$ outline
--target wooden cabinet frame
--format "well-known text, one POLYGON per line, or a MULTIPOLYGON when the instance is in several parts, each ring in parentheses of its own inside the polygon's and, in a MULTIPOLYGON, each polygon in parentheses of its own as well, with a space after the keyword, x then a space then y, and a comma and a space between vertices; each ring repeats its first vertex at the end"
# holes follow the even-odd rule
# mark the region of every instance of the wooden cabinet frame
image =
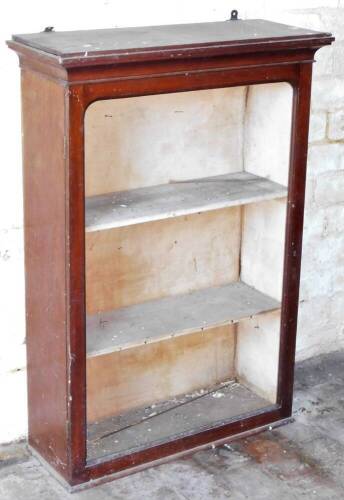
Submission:
POLYGON ((290 418, 292 411, 293 383, 303 225, 312 66, 315 50, 333 41, 330 34, 316 33, 311 35, 280 40, 270 35, 265 43, 217 44, 212 43, 121 54, 72 55, 58 56, 31 46, 18 36, 7 44, 18 53, 22 70, 26 272, 29 396, 29 445, 72 486, 111 475, 119 476, 182 454, 278 424, 290 418), (97 100, 286 81, 293 89, 292 130, 287 210, 277 403, 266 409, 216 428, 116 459, 109 458, 88 463, 86 457, 86 346, 85 323, 85 224, 84 201, 84 116, 89 105, 97 100), (53 222, 53 235, 46 228, 53 222))

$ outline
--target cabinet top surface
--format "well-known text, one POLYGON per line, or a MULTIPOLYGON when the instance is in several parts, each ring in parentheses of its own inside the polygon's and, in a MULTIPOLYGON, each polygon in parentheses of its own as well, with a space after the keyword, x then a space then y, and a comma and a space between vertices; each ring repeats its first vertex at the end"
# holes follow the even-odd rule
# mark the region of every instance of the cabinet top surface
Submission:
POLYGON ((325 45, 333 40, 329 33, 323 33, 258 19, 259 20, 243 20, 145 27, 123 28, 57 32, 52 31, 30 34, 23 34, 13 35, 12 40, 23 45, 60 58, 60 63, 69 58, 85 59, 107 55, 122 60, 139 54, 144 57, 154 52, 167 57, 177 57, 182 54, 174 54, 173 50, 188 51, 188 56, 200 54, 201 49, 210 51, 216 47, 226 48, 232 53, 238 53, 249 50, 269 50, 281 47, 288 48, 325 45))

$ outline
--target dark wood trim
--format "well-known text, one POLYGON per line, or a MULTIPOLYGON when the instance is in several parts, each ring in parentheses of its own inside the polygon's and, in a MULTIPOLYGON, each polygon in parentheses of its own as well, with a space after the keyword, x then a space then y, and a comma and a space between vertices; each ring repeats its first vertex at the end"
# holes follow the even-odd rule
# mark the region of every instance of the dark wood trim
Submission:
POLYGON ((66 345, 68 345, 65 321, 67 314, 65 269, 66 265, 65 238, 65 180, 66 164, 64 154, 64 128, 65 124, 64 89, 54 82, 46 79, 40 75, 24 70, 22 74, 23 156, 25 258, 27 339, 29 444, 39 452, 63 477, 68 478, 68 431, 66 427, 68 391, 66 383, 67 361, 66 345), (45 148, 37 148, 43 137, 45 142, 45 148), (48 203, 52 198, 55 203, 48 203))
POLYGON ((69 428, 70 450, 69 462, 70 478, 73 483, 74 477, 85 478, 84 469, 86 461, 86 331, 85 320, 86 316, 85 295, 85 236, 84 189, 84 105, 83 101, 84 87, 80 86, 66 91, 66 103, 69 113, 69 117, 67 151, 69 167, 68 189, 66 203, 68 210, 68 217, 66 225, 66 231, 69 236, 68 243, 69 266, 67 270, 68 280, 68 301, 70 308, 68 322, 69 344, 69 369, 68 373, 69 395, 69 428))
POLYGON ((239 433, 250 431, 257 427, 268 426, 283 420, 280 408, 276 405, 264 410, 240 419, 240 417, 225 425, 172 441, 116 459, 104 461, 97 464, 90 464, 88 467, 90 480, 109 474, 116 472, 129 470, 133 467, 137 467, 143 465, 150 466, 150 463, 159 460, 182 453, 189 452, 208 443, 210 447, 213 442, 228 439, 239 433))
POLYGON ((199 43, 183 45, 168 45, 135 49, 112 50, 104 51, 100 50, 88 53, 72 52, 68 54, 56 53, 52 50, 44 52, 40 46, 31 45, 20 35, 14 35, 12 40, 7 41, 8 46, 15 50, 24 47, 50 60, 52 64, 63 66, 68 69, 85 66, 90 66, 135 63, 144 62, 199 58, 207 57, 228 56, 234 54, 249 54, 256 55, 262 52, 307 49, 316 50, 323 46, 331 43, 334 39, 330 33, 313 32, 312 34, 271 38, 271 37, 257 39, 235 40, 199 43))
POLYGON ((290 159, 288 197, 285 248, 282 303, 281 322, 281 337, 277 402, 282 406, 282 413, 284 417, 290 417, 292 410, 293 385, 298 309, 299 287, 301 263, 304 207, 306 176, 309 122, 311 93, 312 65, 300 65, 298 82, 294 86, 292 124, 290 159))
POLYGON ((9 42, 9 46, 16 51, 20 59, 20 66, 45 74, 56 80, 78 84, 115 80, 137 76, 152 76, 156 74, 181 73, 195 70, 218 69, 234 70, 238 68, 249 67, 253 68, 267 66, 308 62, 313 61, 315 48, 304 48, 292 51, 288 50, 270 51, 253 54, 233 54, 207 58, 202 57, 190 59, 172 59, 165 61, 154 61, 130 62, 123 64, 113 63, 100 65, 95 68, 87 64, 67 69, 61 66, 58 59, 52 61, 45 53, 14 42, 9 42))
MULTIPOLYGON (((186 48, 182 47, 169 50, 157 49, 131 53, 125 52, 116 56, 105 54, 98 56, 92 56, 87 58, 87 65, 92 66, 106 64, 135 63, 145 61, 160 61, 167 60, 172 58, 176 60, 208 57, 213 57, 236 54, 238 53, 245 54, 249 53, 254 54, 271 50, 281 51, 286 49, 290 50, 307 49, 311 49, 316 50, 334 41, 334 37, 326 36, 300 39, 291 41, 287 39, 280 41, 273 46, 269 41, 258 43, 253 43, 248 46, 245 43, 233 45, 220 44, 212 47, 204 46, 205 47, 186 48)), ((84 64, 86 60, 82 57, 76 56, 70 57, 63 57, 61 63, 66 68, 74 68, 84 64)))
POLYGON ((121 78, 116 81, 91 83, 85 84, 85 102, 87 106, 98 100, 138 96, 207 89, 265 83, 288 82, 292 85, 297 84, 298 72, 298 64, 257 68, 250 68, 238 69, 234 71, 222 68, 200 71, 194 71, 179 73, 164 73, 137 77, 121 78))

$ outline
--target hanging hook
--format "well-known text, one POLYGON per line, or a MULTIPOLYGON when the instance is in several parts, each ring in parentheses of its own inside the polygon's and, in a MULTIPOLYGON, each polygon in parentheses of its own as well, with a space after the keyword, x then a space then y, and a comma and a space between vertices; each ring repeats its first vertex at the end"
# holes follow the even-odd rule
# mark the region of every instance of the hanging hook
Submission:
POLYGON ((231 21, 238 20, 238 10, 235 10, 235 9, 231 11, 231 15, 230 19, 231 21))

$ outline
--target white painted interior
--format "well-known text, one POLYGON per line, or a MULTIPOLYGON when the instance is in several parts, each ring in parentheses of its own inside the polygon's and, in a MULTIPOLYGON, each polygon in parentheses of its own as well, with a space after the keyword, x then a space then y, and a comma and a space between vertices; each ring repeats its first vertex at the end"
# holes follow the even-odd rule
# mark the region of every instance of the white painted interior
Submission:
POLYGON ((182 180, 225 174, 242 170, 243 122, 246 91, 244 87, 209 90, 101 101, 92 104, 87 110, 85 120, 85 148, 86 192, 87 196, 174 182, 182 180))
MULTIPOLYGON (((343 181, 344 135, 341 119, 344 107, 344 2, 340 0, 283 0, 274 3, 263 1, 244 0, 239 4, 221 0, 160 2, 147 0, 143 3, 135 0, 118 1, 112 0, 99 1, 50 2, 35 0, 28 2, 14 0, 6 5, 0 19, 0 67, 3 76, 1 80, 2 110, 0 121, 2 162, 0 173, 0 298, 1 333, 0 338, 0 399, 2 403, 0 418, 0 442, 6 442, 25 436, 27 431, 24 284, 20 110, 20 83, 17 58, 3 43, 12 33, 39 32, 46 26, 54 25, 57 30, 65 30, 223 20, 228 18, 231 8, 239 8, 240 18, 263 18, 310 28, 334 32, 337 40, 333 46, 324 48, 317 53, 314 71, 310 142, 308 166, 307 195, 298 335, 298 360, 344 347, 344 269, 343 254, 344 214, 343 181)), ((275 142, 271 142, 270 150, 275 149, 275 142)))
POLYGON ((236 371, 237 376, 242 383, 259 395, 267 399, 273 403, 276 401, 276 386, 278 371, 279 339, 280 313, 281 312, 277 311, 260 315, 243 321, 239 323, 237 328, 236 371))
POLYGON ((272 84, 250 86, 248 90, 245 117, 244 140, 244 153, 243 162, 245 171, 267 178, 283 185, 288 185, 288 169, 290 141, 290 131, 292 107, 292 87, 286 83, 272 84))
POLYGON ((203 288, 225 284, 237 280, 239 273, 240 208, 235 207, 227 209, 181 217, 92 233, 86 233, 86 307, 89 314, 106 311, 168 296, 180 294, 203 288))
MULTIPOLYGON (((287 186, 288 178, 290 147, 292 100, 292 90, 289 84, 282 83, 249 87, 245 117, 244 170, 263 176, 287 186)), ((243 208, 241 260, 241 277, 243 281, 264 293, 281 301, 282 288, 286 209, 286 198, 248 205, 243 208)), ((268 313, 261 317, 239 323, 237 331, 237 370, 239 378, 259 394, 274 402, 276 397, 278 362, 280 322, 280 313, 268 313)))
MULTIPOLYGON (((163 190, 167 199, 171 197, 172 210, 183 207, 185 190, 176 198, 170 184, 197 178, 217 189, 210 174, 222 175, 221 192, 225 186, 224 174, 247 171, 264 178, 287 185, 289 161, 292 99, 291 87, 284 83, 188 92, 128 99, 116 99, 96 102, 89 107, 85 118, 86 142, 86 192, 88 196, 101 195, 121 189, 127 192, 121 208, 124 213, 136 196, 130 189, 139 189, 146 194, 146 204, 138 208, 140 213, 148 203, 161 211, 161 220, 153 221, 143 215, 142 222, 124 227, 99 228, 86 234, 86 309, 98 325, 98 315, 105 312, 100 321, 100 334, 124 336, 126 344, 137 344, 138 334, 150 338, 149 325, 158 330, 165 338, 178 333, 167 321, 169 314, 163 307, 169 296, 177 295, 181 305, 170 306, 180 318, 179 331, 188 331, 188 317, 202 319, 202 314, 185 293, 225 284, 240 279, 269 296, 281 301, 286 197, 246 204, 239 208, 206 211, 213 194, 205 190, 197 203, 204 205, 199 213, 166 219, 164 206, 155 195, 157 189, 163 190), (126 318, 130 311, 129 329, 111 319, 113 315, 126 318), (117 309, 137 304, 132 311, 128 308, 122 312, 117 309), (139 306, 142 310, 141 316, 135 311, 139 306)), ((259 336, 255 322, 239 321, 236 332, 236 366, 239 379, 273 402, 276 394, 279 338, 279 313, 265 316, 259 336)), ((221 325, 220 312, 210 299, 205 298, 204 313, 209 305, 210 316, 203 323, 204 329, 221 325)), ((108 203, 110 212, 116 217, 116 204, 108 203)), ((92 336, 95 330, 88 321, 87 335, 92 336)), ((239 189, 235 178, 227 177, 235 186, 228 191, 239 189)), ((96 344, 104 344, 101 337, 96 344)))
POLYGON ((286 198, 282 199, 263 202, 248 205, 243 208, 242 227, 241 266, 241 279, 248 284, 256 288, 262 292, 280 301, 282 290, 282 279, 284 247, 284 237, 286 213, 286 198))

